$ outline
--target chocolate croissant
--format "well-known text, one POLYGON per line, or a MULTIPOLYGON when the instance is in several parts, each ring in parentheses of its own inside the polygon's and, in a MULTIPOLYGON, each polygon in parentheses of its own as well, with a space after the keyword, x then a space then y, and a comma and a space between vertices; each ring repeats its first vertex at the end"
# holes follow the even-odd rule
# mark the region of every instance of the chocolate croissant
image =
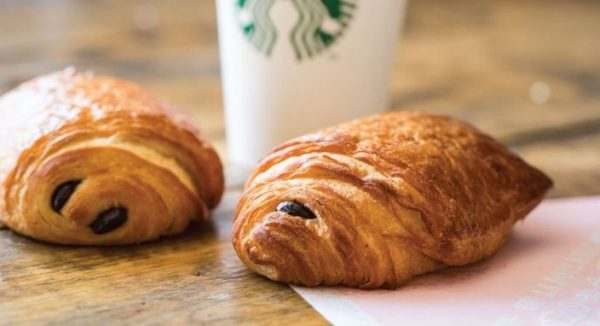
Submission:
POLYGON ((412 112, 398 112, 363 118, 292 140, 278 147, 262 161, 248 180, 236 210, 233 234, 233 244, 238 255, 249 268, 273 280, 306 286, 341 285, 366 289, 399 286, 416 276, 450 266, 464 265, 481 260, 495 253, 503 244, 516 221, 523 219, 540 201, 552 184, 548 177, 519 158, 498 142, 467 124, 448 117, 412 112))
POLYGON ((0 97, 0 222, 16 232, 42 241, 64 244, 93 245, 112 245, 138 243, 182 232, 192 220, 206 220, 210 210, 218 204, 224 189, 222 165, 215 151, 200 135, 183 113, 155 98, 134 84, 113 78, 68 70, 37 78, 0 97))

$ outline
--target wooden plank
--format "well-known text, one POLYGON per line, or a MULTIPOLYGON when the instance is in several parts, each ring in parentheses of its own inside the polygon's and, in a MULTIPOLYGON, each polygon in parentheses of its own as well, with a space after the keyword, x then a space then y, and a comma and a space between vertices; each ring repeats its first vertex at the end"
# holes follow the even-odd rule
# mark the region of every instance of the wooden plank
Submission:
POLYGON ((14 234, 7 230, 0 230, 0 325, 33 324, 102 324, 119 325, 192 324, 205 323, 229 325, 234 324, 286 324, 299 323, 311 325, 325 324, 324 320, 285 285, 273 282, 252 273, 239 261, 230 242, 232 211, 240 192, 233 191, 228 193, 219 209, 214 214, 212 222, 194 226, 182 236, 142 245, 112 248, 82 248, 42 244, 14 234))
POLYGON ((495 136, 508 138, 517 133, 544 127, 559 127, 566 124, 600 119, 600 20, 596 16, 600 11, 600 2, 570 1, 479 1, 475 4, 471 1, 412 1, 406 27, 407 31, 398 53, 399 59, 392 81, 393 107, 400 109, 415 109, 454 115, 469 121, 495 136), (546 87, 549 93, 547 101, 533 101, 530 93, 537 87, 546 87))

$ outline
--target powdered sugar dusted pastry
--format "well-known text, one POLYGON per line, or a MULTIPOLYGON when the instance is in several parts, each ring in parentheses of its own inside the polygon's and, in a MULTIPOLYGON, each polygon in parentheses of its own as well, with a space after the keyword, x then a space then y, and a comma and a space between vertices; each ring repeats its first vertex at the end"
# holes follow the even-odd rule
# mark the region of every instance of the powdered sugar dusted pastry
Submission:
POLYGON ((134 84, 113 78, 77 73, 71 69, 37 78, 0 97, 0 222, 17 232, 43 241, 66 244, 107 245, 136 243, 179 233, 194 219, 203 220, 208 218, 209 210, 217 205, 223 192, 223 176, 221 163, 216 153, 182 113, 155 98, 134 84))
POLYGON ((398 112, 368 117, 326 129, 288 142, 275 149, 257 168, 247 183, 235 215, 233 242, 238 255, 249 268, 274 280, 307 286, 336 285, 365 288, 396 287, 418 275, 450 266, 464 265, 478 261, 495 253, 502 245, 515 222, 524 218, 540 201, 552 184, 548 177, 519 158, 498 142, 467 124, 448 117, 412 112, 398 112))

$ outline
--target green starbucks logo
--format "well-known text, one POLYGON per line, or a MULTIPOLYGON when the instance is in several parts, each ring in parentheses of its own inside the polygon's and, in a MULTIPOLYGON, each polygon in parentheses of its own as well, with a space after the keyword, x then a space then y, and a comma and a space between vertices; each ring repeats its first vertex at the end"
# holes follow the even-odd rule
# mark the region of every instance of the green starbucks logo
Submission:
MULTIPOLYGON (((315 56, 335 44, 337 40, 341 38, 352 20, 357 0, 286 0, 291 2, 299 17, 289 35, 289 40, 297 59, 301 60, 315 56)), ((278 31, 271 18, 271 10, 276 0, 235 0, 236 2, 238 20, 243 33, 252 45, 259 51, 267 56, 271 55, 278 38, 278 31)))

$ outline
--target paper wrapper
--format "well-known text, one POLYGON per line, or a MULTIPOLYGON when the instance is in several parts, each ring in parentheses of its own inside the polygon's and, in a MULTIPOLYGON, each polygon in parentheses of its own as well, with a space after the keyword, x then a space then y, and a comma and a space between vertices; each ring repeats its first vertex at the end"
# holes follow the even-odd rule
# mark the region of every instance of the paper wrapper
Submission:
POLYGON ((517 224, 513 233, 504 248, 490 259, 473 265, 457 268, 451 268, 420 277, 406 285, 395 290, 366 291, 342 288, 293 288, 331 322, 340 325, 364 325, 368 324, 395 325, 600 325, 600 196, 545 201, 528 216, 525 221, 517 224))

